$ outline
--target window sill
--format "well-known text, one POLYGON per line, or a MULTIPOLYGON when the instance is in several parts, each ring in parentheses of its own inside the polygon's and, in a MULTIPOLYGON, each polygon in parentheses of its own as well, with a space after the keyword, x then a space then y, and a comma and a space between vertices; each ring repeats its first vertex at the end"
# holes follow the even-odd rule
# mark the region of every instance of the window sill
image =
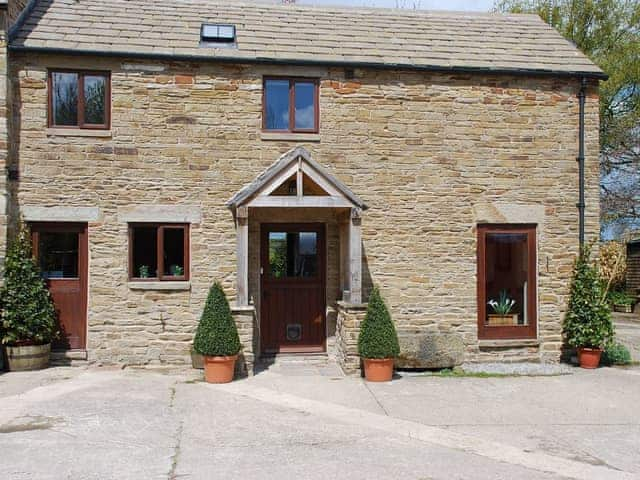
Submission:
POLYGON ((536 347, 540 345, 540 341, 537 339, 486 339, 484 340, 479 340, 478 344, 480 348, 503 348, 536 347))
POLYGON ((261 132, 261 140, 268 141, 295 141, 320 142, 321 139, 320 134, 312 133, 299 133, 277 132, 261 132))
POLYGON ((58 136, 81 137, 89 137, 108 138, 112 137, 112 131, 110 130, 91 129, 61 128, 46 128, 46 136, 58 136))
POLYGON ((131 281, 127 283, 130 290, 144 290, 167 291, 187 291, 191 289, 191 281, 131 281))

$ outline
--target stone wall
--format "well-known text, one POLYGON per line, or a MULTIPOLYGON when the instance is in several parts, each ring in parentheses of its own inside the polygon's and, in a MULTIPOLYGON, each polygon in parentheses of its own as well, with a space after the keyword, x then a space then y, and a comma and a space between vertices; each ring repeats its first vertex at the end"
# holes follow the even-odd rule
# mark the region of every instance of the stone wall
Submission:
POLYGON ((358 337, 361 324, 365 317, 367 306, 366 304, 356 305, 341 301, 337 303, 337 326, 335 346, 335 353, 336 359, 345 373, 350 374, 357 373, 360 369, 360 358, 358 352, 358 337))
POLYGON ((259 346, 258 341, 259 337, 256 322, 256 313, 254 307, 232 307, 232 314, 237 327, 242 347, 241 351, 236 362, 236 375, 241 377, 254 375, 254 368, 257 354, 259 354, 259 346))
POLYGON ((29 0, 8 0, 8 10, 9 22, 11 26, 18 18, 29 2, 29 0))
MULTIPOLYGON (((188 348, 209 287, 214 280, 220 280, 232 301, 235 294, 235 235, 233 218, 223 203, 290 148, 301 145, 368 204, 362 220, 364 301, 372 284, 378 284, 399 329, 460 334, 465 342, 468 362, 501 356, 481 349, 477 336, 476 278, 476 226, 478 221, 537 222, 538 253, 539 345, 534 353, 527 347, 516 349, 515 357, 556 362, 560 357, 561 321, 565 311, 572 263, 578 248, 578 175, 577 156, 579 80, 367 70, 355 70, 355 78, 346 79, 342 69, 175 63, 127 60, 15 55, 12 71, 14 120, 12 159, 21 179, 11 183, 16 195, 14 216, 26 205, 98 207, 100 219, 89 224, 90 262, 88 350, 91 361, 139 363, 188 362, 188 348), (118 210, 132 204, 199 205, 203 220, 191 226, 191 282, 189 291, 133 291, 127 283, 127 224, 118 219, 118 210), (113 72, 112 130, 105 136, 81 136, 46 128, 46 67, 105 69, 113 72), (321 78, 319 137, 265 139, 261 135, 262 75, 294 74, 321 78)), ((587 97, 587 204, 586 219, 587 241, 598 236, 598 97, 594 83, 587 97)), ((251 281, 254 299, 258 280, 254 262, 251 281)), ((331 286, 329 307, 339 295, 331 286)))
POLYGON ((8 142, 9 129, 8 118, 10 111, 9 103, 8 99, 9 95, 9 87, 7 75, 8 71, 8 56, 7 45, 9 19, 7 11, 0 7, 0 172, 3 172, 0 176, 0 277, 2 274, 7 243, 8 205, 9 192, 7 188, 8 142))

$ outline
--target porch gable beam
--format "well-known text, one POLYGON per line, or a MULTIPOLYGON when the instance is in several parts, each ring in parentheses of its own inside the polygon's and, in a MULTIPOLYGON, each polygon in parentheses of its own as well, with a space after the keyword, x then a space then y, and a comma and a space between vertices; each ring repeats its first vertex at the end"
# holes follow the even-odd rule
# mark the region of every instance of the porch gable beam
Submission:
POLYGON ((236 239, 237 279, 237 293, 236 304, 240 307, 249 305, 249 296, 248 279, 249 275, 248 268, 249 261, 248 242, 248 207, 238 207, 236 210, 236 239))

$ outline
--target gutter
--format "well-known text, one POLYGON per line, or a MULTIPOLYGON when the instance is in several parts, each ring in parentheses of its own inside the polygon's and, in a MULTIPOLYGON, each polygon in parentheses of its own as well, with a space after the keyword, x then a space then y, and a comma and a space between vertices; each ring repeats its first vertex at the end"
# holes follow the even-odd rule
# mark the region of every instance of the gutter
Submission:
POLYGON ((36 53, 79 56, 108 57, 106 58, 123 57, 155 60, 239 64, 278 65, 299 66, 312 66, 393 70, 407 70, 446 73, 483 74, 523 76, 534 76, 572 78, 589 78, 606 81, 609 77, 604 72, 561 71, 546 69, 498 68, 482 67, 423 65, 400 63, 353 62, 345 60, 313 60, 270 58, 266 57, 244 58, 228 56, 209 56, 178 54, 148 53, 128 51, 104 51, 62 48, 40 47, 17 45, 9 45, 8 51, 18 53, 36 53))
POLYGON ((585 156, 584 152, 585 134, 585 106, 587 82, 586 76, 581 79, 581 85, 577 96, 579 100, 579 113, 578 154, 577 159, 579 167, 579 199, 577 205, 579 216, 579 243, 582 251, 585 239, 585 156))

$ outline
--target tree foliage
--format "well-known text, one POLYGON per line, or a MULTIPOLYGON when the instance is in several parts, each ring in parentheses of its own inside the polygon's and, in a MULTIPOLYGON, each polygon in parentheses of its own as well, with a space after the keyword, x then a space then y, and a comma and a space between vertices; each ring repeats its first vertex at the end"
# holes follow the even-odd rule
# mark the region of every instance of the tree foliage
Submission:
POLYGON ((583 246, 582 252, 575 261, 568 308, 564 323, 563 330, 567 343, 574 347, 601 348, 609 344, 614 336, 614 329, 611 317, 611 312, 606 299, 606 288, 599 275, 597 267, 591 261, 591 245, 583 246))
POLYGON ((370 295, 367 311, 360 330, 358 341, 358 349, 360 357, 378 359, 398 357, 400 351, 397 333, 389 312, 382 298, 378 289, 374 288, 370 295))
POLYGON ((607 286, 609 290, 619 290, 623 288, 626 280, 626 245, 617 241, 609 241, 600 245, 598 260, 598 268, 600 276, 607 286))
POLYGON ((17 237, 9 249, 5 261, 4 284, 0 289, 1 310, 0 315, 0 334, 3 344, 13 345, 20 344, 48 344, 56 335, 56 314, 50 294, 44 282, 41 277, 39 268, 32 256, 31 239, 27 226, 22 226, 17 237))
POLYGON ((600 153, 602 178, 601 187, 602 206, 601 213, 604 224, 634 225, 640 221, 640 61, 640 0, 496 0, 495 9, 502 12, 525 13, 536 13, 546 22, 551 24, 566 38, 572 42, 605 71, 611 77, 600 85, 600 153))
POLYGON ((193 346, 195 351, 203 355, 210 356, 230 356, 235 355, 239 352, 241 347, 236 325, 231 313, 230 307, 225 294, 220 284, 217 281, 210 289, 206 302, 196 333, 193 346))

